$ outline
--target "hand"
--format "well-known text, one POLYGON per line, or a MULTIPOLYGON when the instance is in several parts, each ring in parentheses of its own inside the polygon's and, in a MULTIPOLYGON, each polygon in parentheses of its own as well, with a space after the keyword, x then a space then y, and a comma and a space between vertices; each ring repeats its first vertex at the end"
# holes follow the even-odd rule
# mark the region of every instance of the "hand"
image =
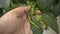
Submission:
MULTIPOLYGON (((19 7, 8 12, 0 18, 0 34, 32 34, 32 32, 30 28, 30 24, 27 18, 28 11, 29 11, 31 7, 30 6, 27 6, 23 7, 19 7)), ((40 11, 37 11, 38 14, 40 11)))

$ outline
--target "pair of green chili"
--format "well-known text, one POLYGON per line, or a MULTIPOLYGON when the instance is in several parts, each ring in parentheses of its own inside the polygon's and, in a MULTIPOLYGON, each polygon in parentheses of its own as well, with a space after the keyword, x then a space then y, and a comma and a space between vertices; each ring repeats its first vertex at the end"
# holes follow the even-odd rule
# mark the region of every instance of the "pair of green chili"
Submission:
POLYGON ((29 11, 28 18, 29 22, 35 26, 36 28, 41 29, 41 26, 37 25, 39 24, 34 24, 36 23, 34 19, 31 17, 35 16, 36 16, 36 17, 41 24, 44 24, 42 19, 40 14, 39 16, 36 12, 36 10, 37 10, 35 6, 36 4, 36 3, 28 1, 26 2, 28 6, 31 6, 31 10, 29 11))

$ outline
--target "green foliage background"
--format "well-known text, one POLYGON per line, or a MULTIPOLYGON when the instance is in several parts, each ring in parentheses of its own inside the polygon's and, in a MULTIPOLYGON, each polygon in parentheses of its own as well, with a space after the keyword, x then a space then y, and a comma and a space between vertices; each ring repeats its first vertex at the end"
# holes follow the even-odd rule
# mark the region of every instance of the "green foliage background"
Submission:
MULTIPOLYGON (((58 26, 56 17, 59 15, 60 15, 60 0, 29 0, 29 1, 36 2, 37 1, 37 3, 36 7, 40 9, 38 10, 41 10, 42 14, 41 12, 41 18, 43 22, 46 26, 48 28, 49 27, 55 31, 57 34, 58 32, 58 26)), ((26 1, 28 0, 0 0, 0 16, 4 15, 6 13, 10 10, 11 10, 20 6, 26 6, 26 1)), ((38 25, 40 29, 37 29, 36 27, 31 24, 31 29, 32 27, 33 34, 42 34, 43 33, 43 29, 41 28, 41 24, 35 20, 36 23, 34 24, 38 24, 38 25)))

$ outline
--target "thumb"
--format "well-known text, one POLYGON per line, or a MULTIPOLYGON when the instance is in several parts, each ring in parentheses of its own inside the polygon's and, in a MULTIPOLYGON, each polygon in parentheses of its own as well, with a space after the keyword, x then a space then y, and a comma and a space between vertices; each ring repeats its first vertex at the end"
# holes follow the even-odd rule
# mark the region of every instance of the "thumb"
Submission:
POLYGON ((12 10, 7 13, 9 14, 13 14, 11 15, 15 14, 13 15, 19 15, 19 16, 23 14, 24 12, 28 12, 30 10, 30 6, 21 6, 23 7, 19 7, 12 10))

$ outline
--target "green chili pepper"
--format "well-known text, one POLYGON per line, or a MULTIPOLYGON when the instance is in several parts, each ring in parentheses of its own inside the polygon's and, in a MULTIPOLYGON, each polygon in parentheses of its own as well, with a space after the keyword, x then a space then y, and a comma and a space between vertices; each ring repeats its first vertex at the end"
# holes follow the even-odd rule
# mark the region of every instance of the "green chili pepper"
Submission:
POLYGON ((44 22, 41 17, 42 16, 40 16, 36 13, 36 9, 37 10, 35 6, 36 4, 36 3, 28 1, 26 2, 28 6, 31 6, 31 9, 28 15, 28 18, 29 22, 35 26, 37 26, 35 27, 39 29, 39 27, 32 18, 32 15, 35 15, 41 24, 45 25, 46 26, 44 22))

